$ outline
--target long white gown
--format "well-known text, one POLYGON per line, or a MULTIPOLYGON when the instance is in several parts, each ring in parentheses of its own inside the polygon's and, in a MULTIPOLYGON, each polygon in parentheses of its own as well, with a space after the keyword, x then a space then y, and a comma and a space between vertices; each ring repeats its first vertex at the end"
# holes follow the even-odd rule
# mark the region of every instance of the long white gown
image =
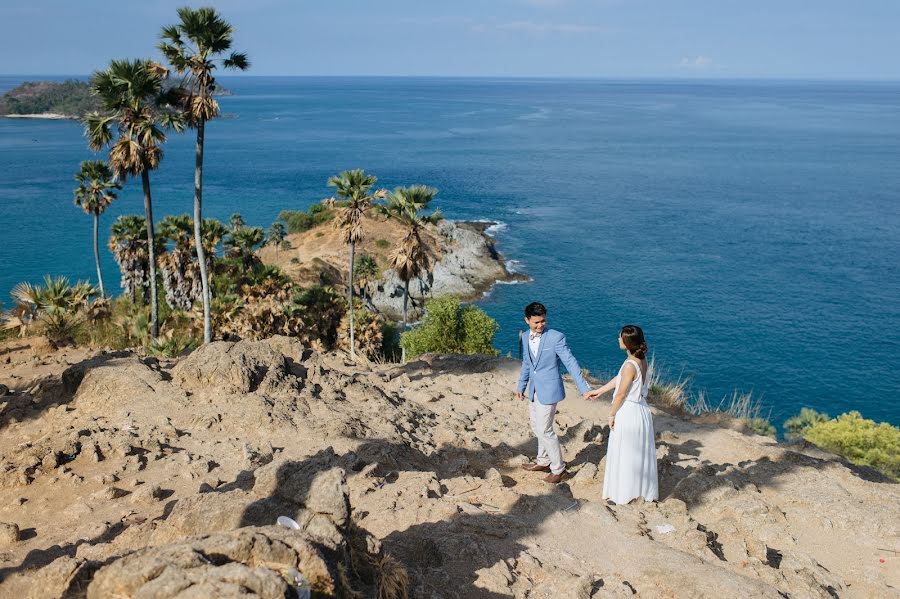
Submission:
MULTIPOLYGON (((622 367, 630 362, 637 371, 623 404, 615 416, 615 425, 609 437, 603 488, 603 498, 611 500, 617 504, 625 504, 637 497, 642 497, 648 501, 658 500, 658 485, 655 438, 652 415, 646 400, 648 384, 644 379, 640 365, 636 360, 628 358, 622 367)), ((617 377, 614 397, 618 393, 621 380, 621 367, 617 377)))

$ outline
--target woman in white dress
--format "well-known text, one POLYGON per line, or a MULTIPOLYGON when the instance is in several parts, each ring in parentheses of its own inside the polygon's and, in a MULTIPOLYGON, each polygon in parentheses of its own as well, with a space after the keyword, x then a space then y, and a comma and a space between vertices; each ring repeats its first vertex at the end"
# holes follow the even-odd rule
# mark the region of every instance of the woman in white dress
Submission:
POLYGON ((627 352, 627 358, 616 377, 599 389, 587 392, 583 397, 587 400, 595 400, 611 389, 615 389, 613 401, 609 413, 610 436, 608 442, 603 490, 603 498, 623 505, 640 496, 649 501, 658 500, 658 486, 655 439, 652 415, 646 400, 648 385, 647 376, 648 364, 646 358, 647 348, 642 329, 634 325, 626 325, 620 330, 619 347, 627 352))

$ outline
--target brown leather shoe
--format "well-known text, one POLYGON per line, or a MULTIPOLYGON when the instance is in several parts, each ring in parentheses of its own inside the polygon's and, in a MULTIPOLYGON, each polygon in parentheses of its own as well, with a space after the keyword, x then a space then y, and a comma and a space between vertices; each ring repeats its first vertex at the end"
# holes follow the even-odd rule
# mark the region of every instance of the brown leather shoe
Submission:
POLYGON ((523 470, 534 472, 550 472, 551 470, 549 465, 540 465, 536 463, 526 463, 521 466, 523 470))
POLYGON ((545 481, 552 484, 557 484, 573 477, 567 470, 565 470, 558 474, 550 474, 542 479, 545 481))

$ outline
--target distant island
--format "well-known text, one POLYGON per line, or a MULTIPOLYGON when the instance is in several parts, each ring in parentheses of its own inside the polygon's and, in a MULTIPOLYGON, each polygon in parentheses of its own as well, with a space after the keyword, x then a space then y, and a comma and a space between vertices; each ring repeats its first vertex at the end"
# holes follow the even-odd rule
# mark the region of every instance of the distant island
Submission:
MULTIPOLYGON (((78 119, 92 111, 103 112, 99 101, 91 92, 88 82, 74 79, 62 82, 54 81, 27 81, 6 93, 0 99, 0 117, 15 118, 66 119, 78 119)), ((220 87, 214 95, 230 95, 229 91, 220 87)), ((176 85, 173 80, 169 85, 176 85)))

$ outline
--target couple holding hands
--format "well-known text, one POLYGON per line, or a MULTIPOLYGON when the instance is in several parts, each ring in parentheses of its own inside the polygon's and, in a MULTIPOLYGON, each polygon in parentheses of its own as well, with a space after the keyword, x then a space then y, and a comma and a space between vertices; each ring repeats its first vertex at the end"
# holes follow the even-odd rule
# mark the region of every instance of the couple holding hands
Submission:
POLYGON ((530 331, 522 337, 523 360, 516 395, 520 399, 527 399, 531 427, 538 440, 538 451, 535 461, 522 466, 525 470, 550 473, 543 479, 555 485, 571 477, 562 458, 560 443, 554 428, 557 404, 566 397, 558 362, 565 364, 584 400, 593 401, 614 388, 614 394, 608 420, 610 429, 602 497, 617 504, 627 503, 639 496, 650 502, 658 499, 658 487, 655 441, 652 417, 646 398, 649 385, 648 378, 647 347, 641 327, 625 325, 619 333, 618 346, 628 354, 615 378, 596 390, 591 390, 567 344, 563 333, 547 328, 546 307, 534 301, 525 308, 525 319, 530 331))

